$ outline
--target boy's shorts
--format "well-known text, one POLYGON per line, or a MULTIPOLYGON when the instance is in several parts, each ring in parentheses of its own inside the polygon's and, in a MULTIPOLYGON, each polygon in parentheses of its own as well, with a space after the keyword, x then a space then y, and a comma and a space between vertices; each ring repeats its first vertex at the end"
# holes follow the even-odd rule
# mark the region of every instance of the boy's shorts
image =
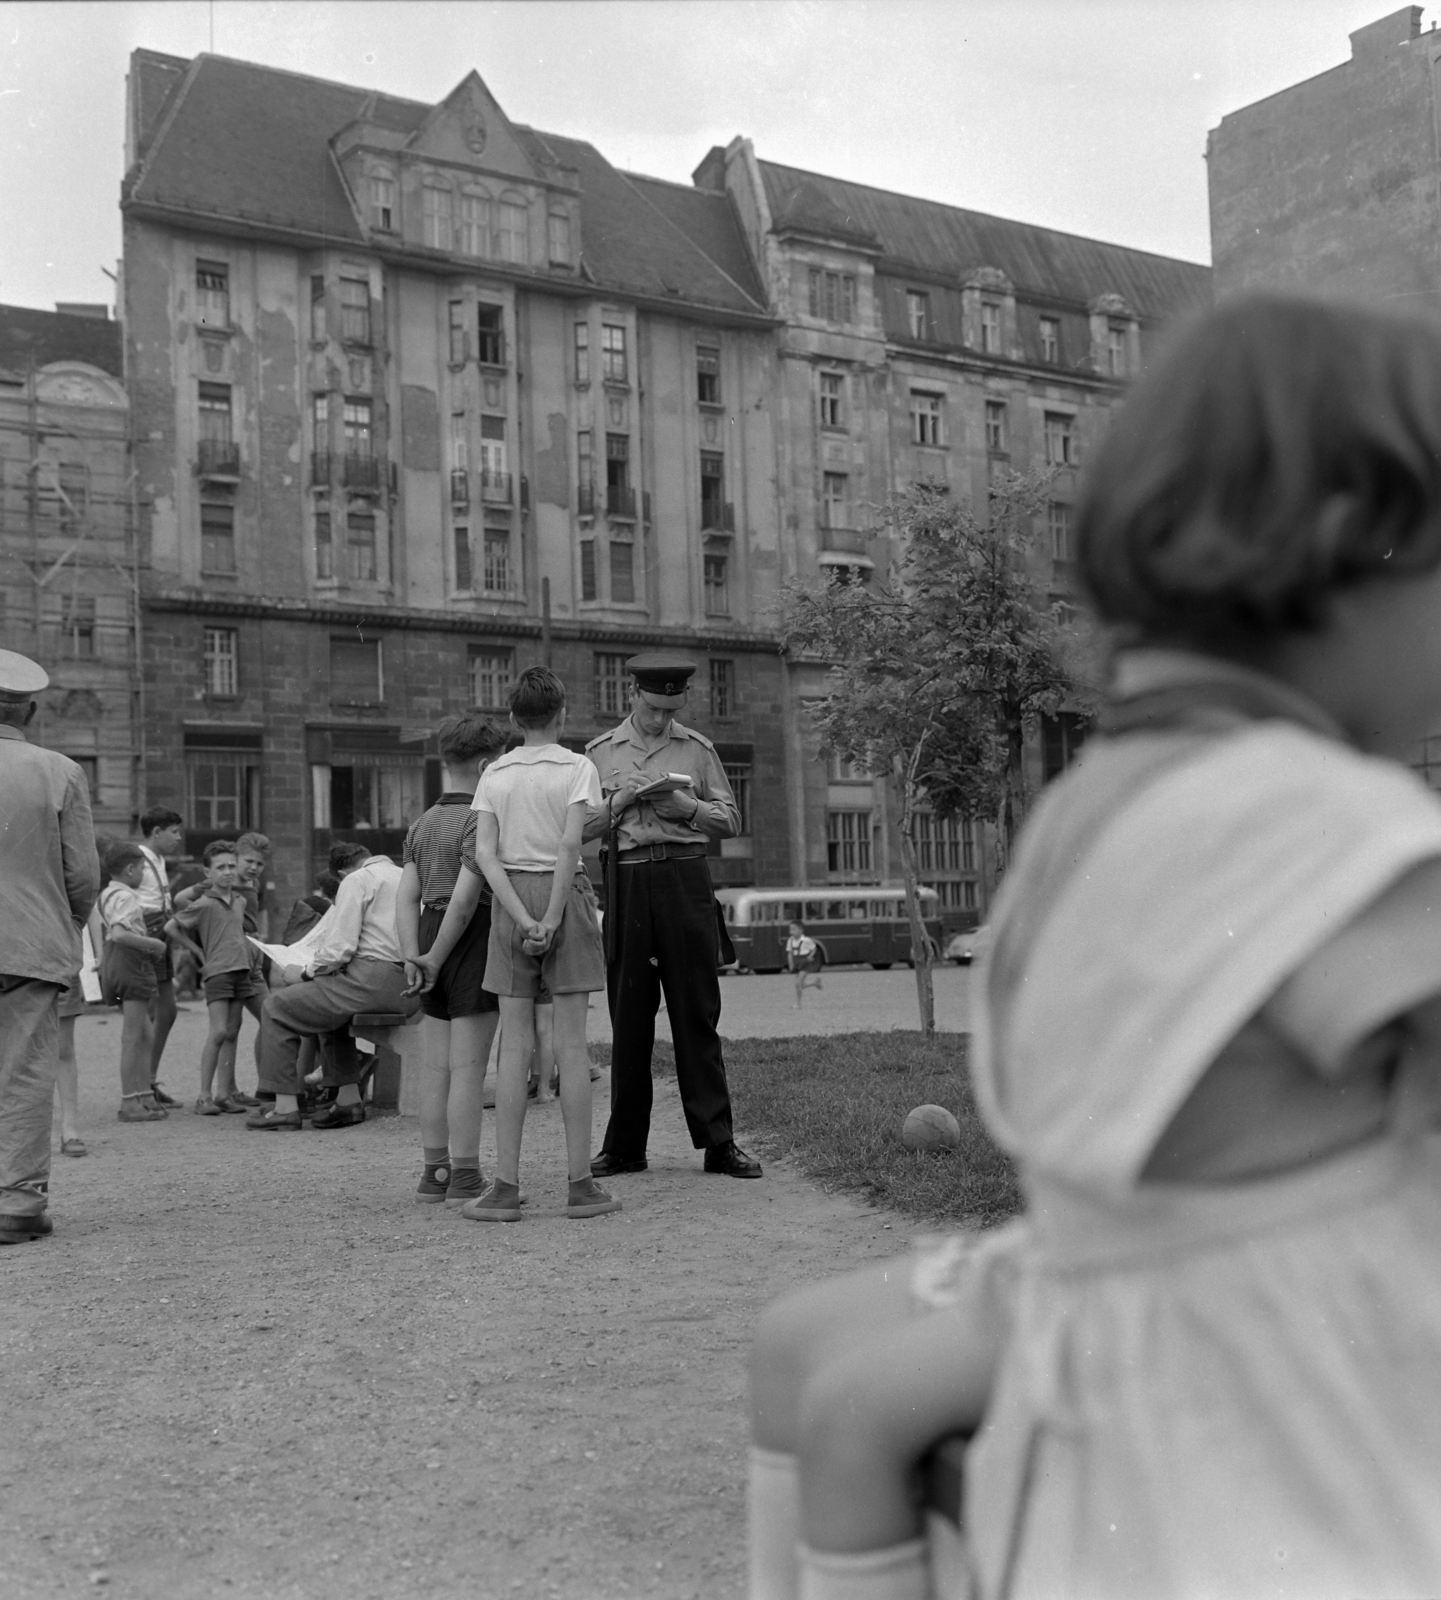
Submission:
POLYGON ((145 927, 147 935, 161 940, 165 947, 162 954, 143 958, 151 961, 157 984, 173 981, 174 973, 169 940, 164 931, 170 913, 164 911, 144 913, 145 927))
POLYGON ((101 968, 102 997, 107 1004, 116 1005, 131 1000, 150 1000, 156 997, 158 990, 155 961, 146 953, 132 948, 113 944, 107 946, 101 968))
MULTIPOLYGON (((566 897, 562 919, 548 950, 539 958, 522 950, 522 933, 500 903, 493 904, 485 986, 498 995, 536 999, 545 990, 552 996, 592 992, 606 988, 604 952, 597 917, 597 900, 587 874, 576 872, 566 897)), ((542 919, 549 905, 553 873, 511 873, 508 880, 535 921, 542 919)))
POLYGON ((236 1000, 242 1001, 265 992, 265 988, 251 968, 231 970, 203 978, 204 993, 207 1004, 212 1002, 236 1000))
MULTIPOLYGON (((484 903, 477 905, 469 923, 442 966, 431 989, 420 997, 422 1014, 442 1020, 498 1011, 498 998, 483 987, 491 922, 491 906, 484 903)), ((445 907, 422 906, 418 928, 418 948, 423 955, 433 946, 445 916, 445 907)))
POLYGON ((84 1014, 87 1008, 79 972, 72 974, 68 985, 58 998, 58 1017, 62 1019, 71 1018, 84 1014))

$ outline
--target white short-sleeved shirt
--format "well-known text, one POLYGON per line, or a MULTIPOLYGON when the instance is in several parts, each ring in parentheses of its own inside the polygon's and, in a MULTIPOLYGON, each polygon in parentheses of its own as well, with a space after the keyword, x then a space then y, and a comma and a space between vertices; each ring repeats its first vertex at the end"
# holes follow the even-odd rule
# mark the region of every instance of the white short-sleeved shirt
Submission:
POLYGON ((587 757, 558 745, 521 746, 493 762, 482 774, 474 802, 476 812, 490 812, 498 818, 499 840, 497 854, 502 867, 511 872, 554 872, 569 805, 583 800, 591 811, 600 811, 602 800, 598 770, 587 757))

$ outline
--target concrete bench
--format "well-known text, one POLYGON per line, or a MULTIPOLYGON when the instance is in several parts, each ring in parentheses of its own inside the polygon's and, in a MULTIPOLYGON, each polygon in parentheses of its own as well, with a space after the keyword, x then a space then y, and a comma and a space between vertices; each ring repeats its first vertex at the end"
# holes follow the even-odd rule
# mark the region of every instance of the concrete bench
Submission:
POLYGON ((424 1040, 419 1024, 423 1015, 418 1009, 410 1015, 386 1012, 358 1013, 353 1017, 350 1029, 351 1037, 374 1045, 377 1057, 369 1097, 374 1111, 417 1115, 420 1108, 424 1040))

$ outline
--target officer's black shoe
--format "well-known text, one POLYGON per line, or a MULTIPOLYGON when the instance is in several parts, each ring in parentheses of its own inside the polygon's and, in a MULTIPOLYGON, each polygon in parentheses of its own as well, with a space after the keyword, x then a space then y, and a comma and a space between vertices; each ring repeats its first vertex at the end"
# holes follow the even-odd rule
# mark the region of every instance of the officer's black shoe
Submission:
POLYGON ((603 1151, 592 1160, 590 1166, 591 1174, 597 1178, 608 1178, 620 1174, 647 1171, 648 1163, 645 1157, 626 1158, 617 1156, 607 1151, 603 1151))
POLYGON ((759 1179, 762 1175, 761 1164, 731 1141, 725 1144, 707 1148, 705 1152, 704 1169, 707 1173, 720 1174, 743 1179, 759 1179))

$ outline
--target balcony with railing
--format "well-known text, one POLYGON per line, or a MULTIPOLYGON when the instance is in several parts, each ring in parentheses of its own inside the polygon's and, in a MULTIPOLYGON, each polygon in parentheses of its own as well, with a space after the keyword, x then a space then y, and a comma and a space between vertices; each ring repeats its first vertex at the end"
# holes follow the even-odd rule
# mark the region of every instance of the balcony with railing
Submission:
POLYGON ((590 483, 583 483, 578 486, 577 506, 579 515, 585 517, 593 517, 596 513, 596 495, 595 486, 590 483))
POLYGON ((635 489, 629 486, 610 484, 607 488, 607 513, 609 517, 625 520, 635 521, 637 497, 635 489))
POLYGON ((240 462, 240 449, 238 443, 223 439, 201 439, 198 443, 196 470, 198 476, 206 479, 235 480, 239 478, 240 462))
POLYGON ((823 551, 842 554, 865 555, 870 536, 864 530, 849 527, 831 526, 827 524, 821 527, 821 547, 823 551))
POLYGON ((470 502, 469 473, 464 467, 450 470, 450 503, 456 507, 468 507, 470 502))
POLYGON ((476 338, 477 362, 482 366, 503 367, 507 366, 507 354, 506 339, 502 332, 481 330, 476 338))
POLYGON ((735 528, 734 504, 723 502, 717 499, 703 498, 701 504, 701 531, 733 533, 735 528))
POLYGON ((511 473, 486 470, 480 474, 480 485, 481 499, 488 503, 510 505, 512 498, 512 477, 511 473))
POLYGON ((343 461, 343 482, 346 487, 363 492, 377 492, 381 489, 383 480, 383 463, 373 455, 347 452, 343 461))

